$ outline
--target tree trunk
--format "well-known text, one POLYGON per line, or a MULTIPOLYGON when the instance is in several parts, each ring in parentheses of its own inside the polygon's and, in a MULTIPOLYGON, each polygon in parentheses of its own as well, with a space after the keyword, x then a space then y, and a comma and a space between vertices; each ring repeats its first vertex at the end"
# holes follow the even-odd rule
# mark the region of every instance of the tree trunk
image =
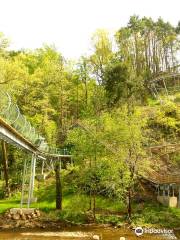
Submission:
POLYGON ((129 188, 128 191, 128 197, 127 200, 128 198, 127 204, 127 208, 129 221, 131 218, 132 213, 131 200, 131 188, 129 188))
POLYGON ((96 212, 96 195, 97 194, 93 193, 93 218, 95 222, 96 216, 96 214, 95 216, 96 212))
POLYGON ((76 97, 77 98, 76 101, 76 120, 80 119, 79 118, 79 80, 77 83, 76 97))
POLYGON ((9 197, 10 195, 9 181, 8 170, 8 160, 7 153, 7 149, 5 141, 2 140, 1 145, 2 143, 2 156, 3 170, 4 174, 5 186, 5 197, 9 197))
MULTIPOLYGON (((90 189, 89 196, 90 200, 89 198, 89 209, 92 210, 92 188, 90 184, 90 189)), ((92 160, 90 157, 90 165, 89 166, 91 170, 92 167, 92 160)))
POLYGON ((90 188, 89 197, 89 210, 92 210, 92 192, 90 188))
POLYGON ((59 160, 56 164, 55 168, 56 178, 56 209, 62 210, 62 187, 60 173, 60 165, 59 160))

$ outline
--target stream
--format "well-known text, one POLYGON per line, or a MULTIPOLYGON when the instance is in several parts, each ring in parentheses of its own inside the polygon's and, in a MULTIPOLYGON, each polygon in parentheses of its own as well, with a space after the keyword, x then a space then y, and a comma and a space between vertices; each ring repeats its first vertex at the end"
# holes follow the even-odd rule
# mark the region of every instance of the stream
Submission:
POLYGON ((88 240, 92 239, 99 240, 120 240, 121 236, 125 238, 121 240, 131 240, 140 239, 147 240, 160 239, 158 240, 180 239, 180 238, 175 238, 175 235, 170 235, 166 236, 158 234, 155 235, 151 234, 144 234, 138 237, 134 232, 135 231, 125 228, 120 228, 116 229, 111 227, 104 228, 97 226, 92 227, 88 226, 90 227, 73 227, 59 231, 34 230, 14 231, 4 231, 0 232, 0 240, 36 240, 40 239, 47 240, 88 240))

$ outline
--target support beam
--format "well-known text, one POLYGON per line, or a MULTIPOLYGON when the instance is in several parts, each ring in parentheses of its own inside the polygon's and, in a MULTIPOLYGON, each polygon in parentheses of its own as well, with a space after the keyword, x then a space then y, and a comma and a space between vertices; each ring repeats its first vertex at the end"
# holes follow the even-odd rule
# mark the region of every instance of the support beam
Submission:
POLYGON ((35 152, 37 151, 36 147, 32 144, 19 133, 12 127, 5 122, 5 121, 0 118, 0 139, 1 139, 13 145, 18 146, 18 147, 26 150, 30 152, 35 152))
POLYGON ((21 208, 25 205, 29 208, 31 203, 37 200, 33 197, 34 184, 35 176, 36 159, 36 155, 34 154, 32 154, 32 156, 31 160, 25 159, 24 163, 23 178, 22 186, 21 201, 21 208))
POLYGON ((24 197, 25 189, 24 190, 25 186, 25 178, 27 166, 27 159, 25 159, 24 164, 23 175, 22 188, 21 195, 21 199, 20 208, 24 207, 23 206, 24 197))
POLYGON ((30 206, 30 204, 33 198, 34 183, 35 175, 36 158, 36 155, 34 154, 32 155, 31 164, 31 171, 30 182, 29 187, 28 202, 28 209, 30 206))

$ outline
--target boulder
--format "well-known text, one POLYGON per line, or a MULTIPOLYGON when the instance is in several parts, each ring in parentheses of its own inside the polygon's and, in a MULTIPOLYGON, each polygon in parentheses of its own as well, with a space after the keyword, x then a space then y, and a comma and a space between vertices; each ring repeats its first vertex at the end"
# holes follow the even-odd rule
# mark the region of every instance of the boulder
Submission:
POLYGON ((19 220, 20 218, 20 214, 16 213, 17 214, 13 214, 12 217, 13 220, 19 220))

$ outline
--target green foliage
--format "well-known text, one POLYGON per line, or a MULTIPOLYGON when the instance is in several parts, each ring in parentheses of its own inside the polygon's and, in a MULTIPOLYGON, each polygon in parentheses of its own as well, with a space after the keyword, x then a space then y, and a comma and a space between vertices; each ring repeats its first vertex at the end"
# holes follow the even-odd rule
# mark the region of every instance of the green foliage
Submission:
POLYGON ((9 47, 9 41, 4 35, 1 31, 0 33, 0 55, 5 56, 6 56, 7 50, 8 45, 9 47))
POLYGON ((175 54, 179 46, 179 40, 178 35, 175 28, 169 23, 163 21, 160 17, 156 22, 151 19, 146 17, 140 18, 137 16, 131 16, 128 25, 125 27, 120 29, 116 34, 116 38, 119 48, 119 55, 123 62, 129 66, 136 74, 138 76, 142 76, 146 79, 152 76, 152 74, 156 73, 165 68, 166 70, 170 66, 174 66, 176 59, 175 54))
MULTIPOLYGON (((42 217, 46 219, 56 220, 58 219, 68 221, 79 224, 80 223, 87 223, 89 220, 89 214, 88 210, 89 202, 89 197, 86 195, 80 195, 75 193, 66 195, 66 191, 69 189, 65 189, 63 202, 64 210, 60 212, 55 212, 55 198, 52 197, 55 189, 54 183, 51 182, 45 187, 40 186, 40 188, 36 194, 38 194, 42 191, 44 192, 44 196, 46 196, 46 199, 38 198, 38 202, 33 204, 32 206, 40 209, 47 215, 42 217), (47 187, 47 193, 45 190, 47 187), (48 201, 45 200, 48 199, 48 201)), ((133 204, 133 210, 132 223, 135 225, 145 226, 148 227, 153 226, 174 228, 179 227, 180 213, 179 209, 169 208, 163 206, 156 203, 145 202, 142 207, 138 204, 133 204)), ((99 196, 97 198, 97 209, 99 209, 99 213, 96 214, 96 219, 97 223, 110 223, 114 225, 120 225, 126 223, 127 220, 125 211, 125 207, 122 202, 120 202, 117 200, 105 197, 99 196)), ((20 194, 16 194, 15 196, 5 200, 0 200, 0 213, 4 213, 8 209, 14 207, 19 207, 20 194)))
POLYGON ((102 224, 106 224, 119 225, 124 224, 125 220, 125 217, 123 216, 112 215, 108 215, 104 216, 104 215, 97 214, 96 218, 96 222, 102 224))
POLYGON ((138 77, 133 74, 128 67, 128 65, 118 60, 116 60, 109 64, 105 70, 104 79, 104 83, 108 101, 108 105, 111 106, 115 105, 124 104, 124 102, 128 102, 129 104, 134 105, 136 101, 142 100, 144 96, 145 95, 141 93, 144 89, 143 82, 141 78, 142 77, 138 77))
POLYGON ((178 138, 179 134, 180 124, 180 112, 178 106, 174 103, 170 101, 164 100, 164 101, 163 105, 161 105, 157 106, 154 110, 154 113, 150 119, 149 117, 148 123, 154 133, 154 138, 159 141, 160 140, 164 139, 167 141, 174 141, 172 140, 178 138))
POLYGON ((76 170, 77 184, 79 188, 89 194, 90 191, 103 194, 110 196, 116 196, 120 199, 125 201, 128 188, 133 186, 137 180, 137 177, 143 172, 145 168, 148 168, 148 160, 143 149, 146 140, 143 133, 146 123, 145 118, 142 122, 142 117, 140 112, 136 111, 132 114, 129 115, 126 106, 122 109, 118 109, 110 113, 106 112, 101 115, 98 120, 94 121, 89 119, 88 124, 88 128, 86 127, 87 122, 80 125, 69 132, 67 141, 74 146, 72 150, 75 162, 79 166, 76 170))
MULTIPOLYGON (((135 225, 146 226, 155 226, 172 228, 179 227, 180 214, 180 210, 179 209, 169 208, 163 207, 165 206, 150 203, 146 203, 144 207, 141 211, 140 213, 135 213, 132 220, 135 225)), ((138 207, 137 205, 134 210, 136 211, 138 207)))
POLYGON ((112 64, 112 66, 109 66, 107 70, 105 72, 105 87, 108 95, 109 105, 116 103, 121 99, 126 98, 126 100, 128 96, 127 95, 131 94, 131 90, 132 84, 128 83, 129 76, 127 67, 124 65, 120 63, 115 63, 117 64, 112 64), (130 94, 129 92, 128 90, 130 90, 130 94))
POLYGON ((94 50, 94 53, 90 56, 90 60, 92 71, 93 75, 94 74, 97 81, 100 85, 103 84, 104 80, 104 73, 106 65, 109 63, 113 55, 112 48, 112 43, 109 36, 108 32, 102 29, 98 29, 94 34, 92 38, 92 46, 94 50))
MULTIPOLYGON (((180 128, 179 92, 167 99, 162 97, 160 101, 152 99, 149 93, 149 79, 161 71, 165 71, 175 66, 177 53, 180 47, 179 34, 179 24, 176 28, 160 19, 154 21, 150 18, 145 17, 131 16, 128 24, 117 32, 115 38, 117 44, 115 53, 113 50, 113 42, 106 30, 99 30, 92 36, 92 51, 90 56, 82 56, 77 63, 71 61, 67 62, 54 46, 45 45, 41 48, 33 51, 7 51, 8 41, 0 32, 0 85, 4 91, 10 92, 21 111, 38 131, 45 137, 51 146, 71 146, 74 166, 68 165, 66 170, 62 169, 63 187, 63 204, 64 210, 60 213, 59 218, 77 222, 85 222, 88 218, 87 213, 92 197, 96 197, 96 207, 110 210, 119 211, 127 205, 127 197, 129 192, 134 194, 139 177, 149 169, 149 160, 146 149, 149 143, 161 144, 165 140, 171 142, 179 142, 180 128)), ((5 201, 1 199, 0 203, 2 213, 7 207, 18 206, 15 193, 21 186, 23 162, 29 155, 10 146, 8 150, 9 164, 9 182, 15 197, 5 201)), ((137 218, 144 223, 157 223, 161 221, 163 225, 168 218, 175 224, 172 219, 175 215, 175 221, 179 221, 179 212, 174 213, 173 210, 167 210, 160 208, 155 209, 153 205, 152 211, 149 206, 143 211, 134 215, 134 220, 138 223, 137 218)), ((54 182, 46 187, 40 186, 37 192, 39 203, 33 205, 50 214, 55 209, 55 191, 54 182)), ((97 222, 110 222, 114 224, 123 221, 123 217, 111 216, 106 217, 101 215, 97 216, 97 222)), ((179 154, 174 154, 174 160, 179 162, 179 154)), ((4 188, 2 183, 0 194, 3 198, 4 188)))

